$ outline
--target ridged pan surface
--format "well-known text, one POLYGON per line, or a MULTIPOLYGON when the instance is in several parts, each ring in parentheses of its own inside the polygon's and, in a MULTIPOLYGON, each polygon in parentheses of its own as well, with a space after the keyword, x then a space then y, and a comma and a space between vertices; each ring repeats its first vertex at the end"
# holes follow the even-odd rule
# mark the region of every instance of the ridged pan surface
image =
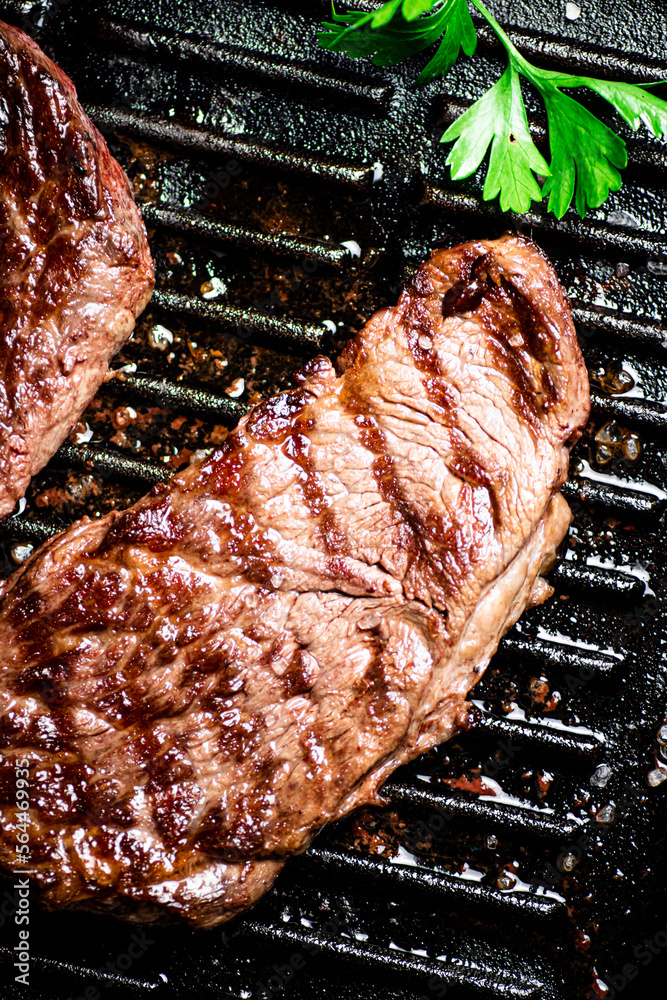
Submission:
MULTIPOLYGON (((145 216, 157 270, 156 291, 131 340, 113 362, 114 372, 58 454, 32 483, 24 504, 0 526, 3 569, 8 574, 43 539, 80 517, 128 505, 195 455, 221 443, 249 404, 292 384, 293 371, 318 352, 334 356, 377 307, 395 302, 403 283, 433 247, 519 228, 545 248, 570 296, 593 391, 592 415, 563 490, 575 514, 549 603, 526 614, 506 638, 474 695, 477 710, 470 730, 397 773, 386 787, 388 806, 363 810, 325 831, 305 855, 291 861, 272 892, 246 917, 219 930, 195 933, 182 927, 137 927, 79 914, 46 914, 31 906, 31 986, 13 986, 14 906, 11 880, 2 889, 0 955, 6 966, 0 996, 43 998, 301 998, 528 997, 552 1000, 605 995, 603 980, 631 985, 623 966, 642 968, 642 943, 665 928, 665 800, 667 692, 664 541, 667 479, 667 146, 626 130, 630 162, 622 189, 584 220, 571 213, 558 223, 539 207, 524 217, 506 217, 481 199, 481 178, 452 185, 438 138, 450 120, 486 90, 503 69, 502 53, 481 26, 478 56, 461 60, 447 78, 417 88, 420 59, 388 71, 319 50, 314 39, 328 6, 317 2, 58 2, 0 4, 0 15, 29 30, 74 79, 81 100, 127 171, 145 216)), ((567 20, 565 3, 495 1, 493 9, 524 53, 544 66, 641 81, 667 78, 667 12, 661 3, 595 1, 567 20)), ((537 142, 545 139, 545 123, 533 95, 526 95, 537 142)))

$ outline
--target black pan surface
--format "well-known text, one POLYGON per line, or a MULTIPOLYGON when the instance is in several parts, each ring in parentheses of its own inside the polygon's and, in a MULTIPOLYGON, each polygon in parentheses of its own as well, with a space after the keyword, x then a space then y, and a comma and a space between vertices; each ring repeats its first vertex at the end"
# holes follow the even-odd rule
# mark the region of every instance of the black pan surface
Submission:
MULTIPOLYGON (((65 445, 32 484, 24 504, 0 525, 0 554, 7 574, 43 539, 80 517, 128 505, 203 449, 219 445, 246 407, 291 383, 294 370, 319 351, 334 356, 377 307, 395 301, 403 281, 433 247, 515 228, 530 234, 550 255, 570 296, 591 379, 594 415, 573 456, 566 495, 576 515, 548 604, 527 613, 506 638, 474 695, 478 708, 472 729, 396 774, 385 787, 390 805, 361 811, 326 830, 307 854, 290 862, 273 891, 245 918, 208 933, 177 927, 138 928, 83 914, 43 914, 32 900, 30 987, 14 984, 15 901, 9 880, 0 910, 1 998, 97 998, 347 997, 389 1000, 418 997, 526 997, 558 999, 644 995, 667 953, 665 882, 666 784, 655 784, 667 755, 658 737, 667 715, 665 517, 667 506, 667 152, 665 144, 626 132, 630 160, 623 189, 583 221, 571 213, 558 223, 538 208, 525 217, 507 217, 481 199, 480 178, 452 185, 438 138, 450 120, 497 79, 503 64, 499 49, 482 29, 480 54, 424 88, 414 84, 424 59, 386 71, 317 49, 316 25, 328 11, 324 3, 138 0, 0 4, 1 15, 29 31, 75 80, 80 97, 132 180, 146 220, 157 270, 156 296, 112 365, 119 375, 104 386, 65 445)), ((667 78, 667 11, 661 2, 590 0, 573 20, 549 0, 496 0, 490 5, 523 51, 542 65, 631 80, 667 78)), ((539 106, 531 99, 531 126, 544 130, 539 106)))

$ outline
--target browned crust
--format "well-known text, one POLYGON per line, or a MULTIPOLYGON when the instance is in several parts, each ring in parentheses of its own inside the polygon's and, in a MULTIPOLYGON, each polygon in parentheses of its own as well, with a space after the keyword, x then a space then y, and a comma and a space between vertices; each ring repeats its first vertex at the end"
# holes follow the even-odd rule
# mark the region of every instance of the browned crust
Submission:
POLYGON ((128 181, 102 137, 79 105, 72 81, 22 31, 0 22, 0 102, 7 120, 0 149, 0 516, 8 513, 27 488, 30 477, 45 464, 70 431, 104 379, 110 359, 131 334, 135 319, 150 299, 155 278, 144 226, 128 181))

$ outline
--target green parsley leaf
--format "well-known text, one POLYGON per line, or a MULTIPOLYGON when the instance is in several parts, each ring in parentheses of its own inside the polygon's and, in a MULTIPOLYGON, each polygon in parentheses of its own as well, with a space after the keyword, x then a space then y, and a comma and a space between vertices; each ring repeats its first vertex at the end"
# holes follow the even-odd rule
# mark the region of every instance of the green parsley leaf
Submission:
POLYGON ((476 44, 476 34, 466 0, 392 0, 373 13, 354 12, 349 14, 338 14, 332 6, 332 21, 323 25, 324 31, 317 37, 321 47, 344 52, 356 58, 370 56, 373 63, 380 66, 391 66, 421 51, 442 38, 440 47, 418 79, 423 82, 447 72, 457 59, 461 48, 469 55, 473 55, 476 44))
POLYGON ((511 66, 534 85, 543 99, 547 113, 551 159, 550 172, 542 188, 542 195, 549 195, 548 209, 560 218, 565 214, 574 196, 576 208, 581 217, 585 216, 587 208, 597 208, 605 201, 609 194, 623 186, 619 171, 627 165, 626 143, 591 112, 559 89, 585 86, 598 91, 619 110, 616 101, 622 96, 625 100, 624 116, 632 125, 631 116, 639 116, 638 106, 644 97, 653 110, 652 124, 661 105, 667 113, 667 104, 637 87, 613 84, 603 81, 540 69, 527 61, 517 50, 502 28, 479 0, 472 0, 496 33, 507 52, 511 66), (623 95, 618 90, 619 86, 624 89, 623 95))
POLYGON ((443 29, 438 30, 434 37, 422 42, 423 28, 418 28, 416 32, 411 24, 419 15, 433 9, 434 0, 391 0, 373 13, 354 12, 347 14, 337 13, 332 2, 332 22, 323 23, 324 30, 318 37, 319 46, 333 50, 342 51, 355 58, 370 56, 374 64, 384 66, 393 65, 418 52, 440 36, 443 29))
POLYGON ((586 86, 610 102, 627 123, 636 131, 643 123, 656 138, 667 135, 667 102, 646 91, 643 87, 631 84, 611 82, 592 78, 582 78, 586 86))
POLYGON ((501 211, 527 212, 532 200, 540 200, 543 196, 534 174, 548 176, 550 172, 548 165, 534 144, 530 135, 518 74, 511 63, 495 85, 450 126, 442 137, 443 142, 456 141, 447 159, 454 181, 469 176, 477 170, 491 145, 491 151, 483 195, 488 200, 500 196, 501 211))
POLYGON ((456 62, 462 49, 467 56, 472 56, 476 50, 477 38, 476 32, 466 0, 450 0, 438 15, 441 22, 446 22, 445 35, 435 54, 420 74, 417 82, 426 82, 446 74, 456 62))
POLYGON ((551 177, 546 180, 541 193, 549 196, 548 209, 560 218, 565 214, 574 196, 577 211, 581 217, 585 216, 587 207, 597 208, 606 200, 610 192, 621 188, 622 180, 619 170, 628 165, 625 142, 587 109, 569 96, 552 87, 540 89, 547 111, 551 160, 551 177))
POLYGON ((375 65, 391 66, 441 40, 438 49, 419 76, 420 83, 448 73, 462 51, 473 56, 477 41, 468 3, 478 9, 506 50, 509 65, 498 82, 445 131, 442 142, 455 141, 446 161, 456 181, 476 172, 490 148, 489 163, 482 196, 487 200, 499 196, 502 211, 526 212, 532 201, 549 196, 548 209, 561 218, 574 200, 578 212, 583 218, 588 208, 597 208, 622 184, 620 172, 627 164, 626 143, 590 111, 562 90, 585 87, 604 98, 635 131, 643 124, 654 137, 667 136, 667 104, 648 90, 658 83, 640 86, 539 69, 525 59, 481 0, 391 0, 372 13, 355 12, 339 15, 332 6, 332 19, 318 39, 320 45, 357 57, 370 56, 375 65), (547 164, 531 139, 521 88, 521 76, 539 91, 547 111, 551 165, 547 164), (540 190, 538 178, 547 178, 540 190))
MULTIPOLYGON (((402 7, 406 8, 409 5, 402 0, 391 0, 377 11, 370 14, 370 28, 377 29, 390 22, 397 11, 402 7)), ((419 13, 430 10, 432 6, 431 0, 425 0, 421 3, 417 0, 417 3, 408 3, 411 8, 420 7, 419 13)), ((406 20, 411 18, 407 10, 405 12, 406 20)))

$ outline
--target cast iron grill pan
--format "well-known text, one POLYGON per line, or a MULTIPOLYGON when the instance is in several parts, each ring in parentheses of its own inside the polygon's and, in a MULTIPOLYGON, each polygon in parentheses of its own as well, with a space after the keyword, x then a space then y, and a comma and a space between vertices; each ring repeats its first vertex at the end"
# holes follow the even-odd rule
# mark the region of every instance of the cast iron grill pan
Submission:
MULTIPOLYGON (((506 638, 474 695, 474 721, 468 732, 399 771, 385 786, 387 806, 362 810, 323 832, 305 856, 291 860, 273 890, 244 919, 205 933, 179 926, 137 927, 83 914, 31 912, 31 986, 14 986, 12 880, 2 886, 0 954, 6 970, 0 997, 97 998, 347 997, 369 1000, 448 996, 558 1000, 605 994, 602 979, 621 975, 636 945, 665 927, 665 751, 658 738, 666 711, 664 517, 667 500, 667 250, 665 145, 630 134, 625 188, 583 221, 571 213, 558 223, 537 208, 523 218, 506 217, 481 199, 479 179, 453 186, 437 139, 447 124, 499 75, 503 57, 482 29, 479 56, 423 89, 414 87, 419 63, 384 71, 318 50, 313 37, 327 5, 268 2, 62 1, 1 5, 3 16, 30 31, 73 78, 80 97, 134 183, 158 269, 155 295, 130 342, 112 363, 115 373, 0 532, 3 568, 8 573, 40 542, 79 517, 128 505, 203 449, 219 444, 250 404, 291 384, 293 370, 320 351, 334 356, 377 307, 394 302, 405 280, 433 246, 520 228, 547 249, 569 294, 591 377, 594 411, 563 491, 575 513, 573 529, 553 579, 555 599, 527 613, 506 638)), ((652 82, 667 77, 667 16, 657 0, 645 4, 638 24, 632 2, 596 0, 571 22, 547 0, 493 3, 522 50, 545 65, 652 82)), ((529 94, 535 139, 546 140, 540 109, 529 94)))

